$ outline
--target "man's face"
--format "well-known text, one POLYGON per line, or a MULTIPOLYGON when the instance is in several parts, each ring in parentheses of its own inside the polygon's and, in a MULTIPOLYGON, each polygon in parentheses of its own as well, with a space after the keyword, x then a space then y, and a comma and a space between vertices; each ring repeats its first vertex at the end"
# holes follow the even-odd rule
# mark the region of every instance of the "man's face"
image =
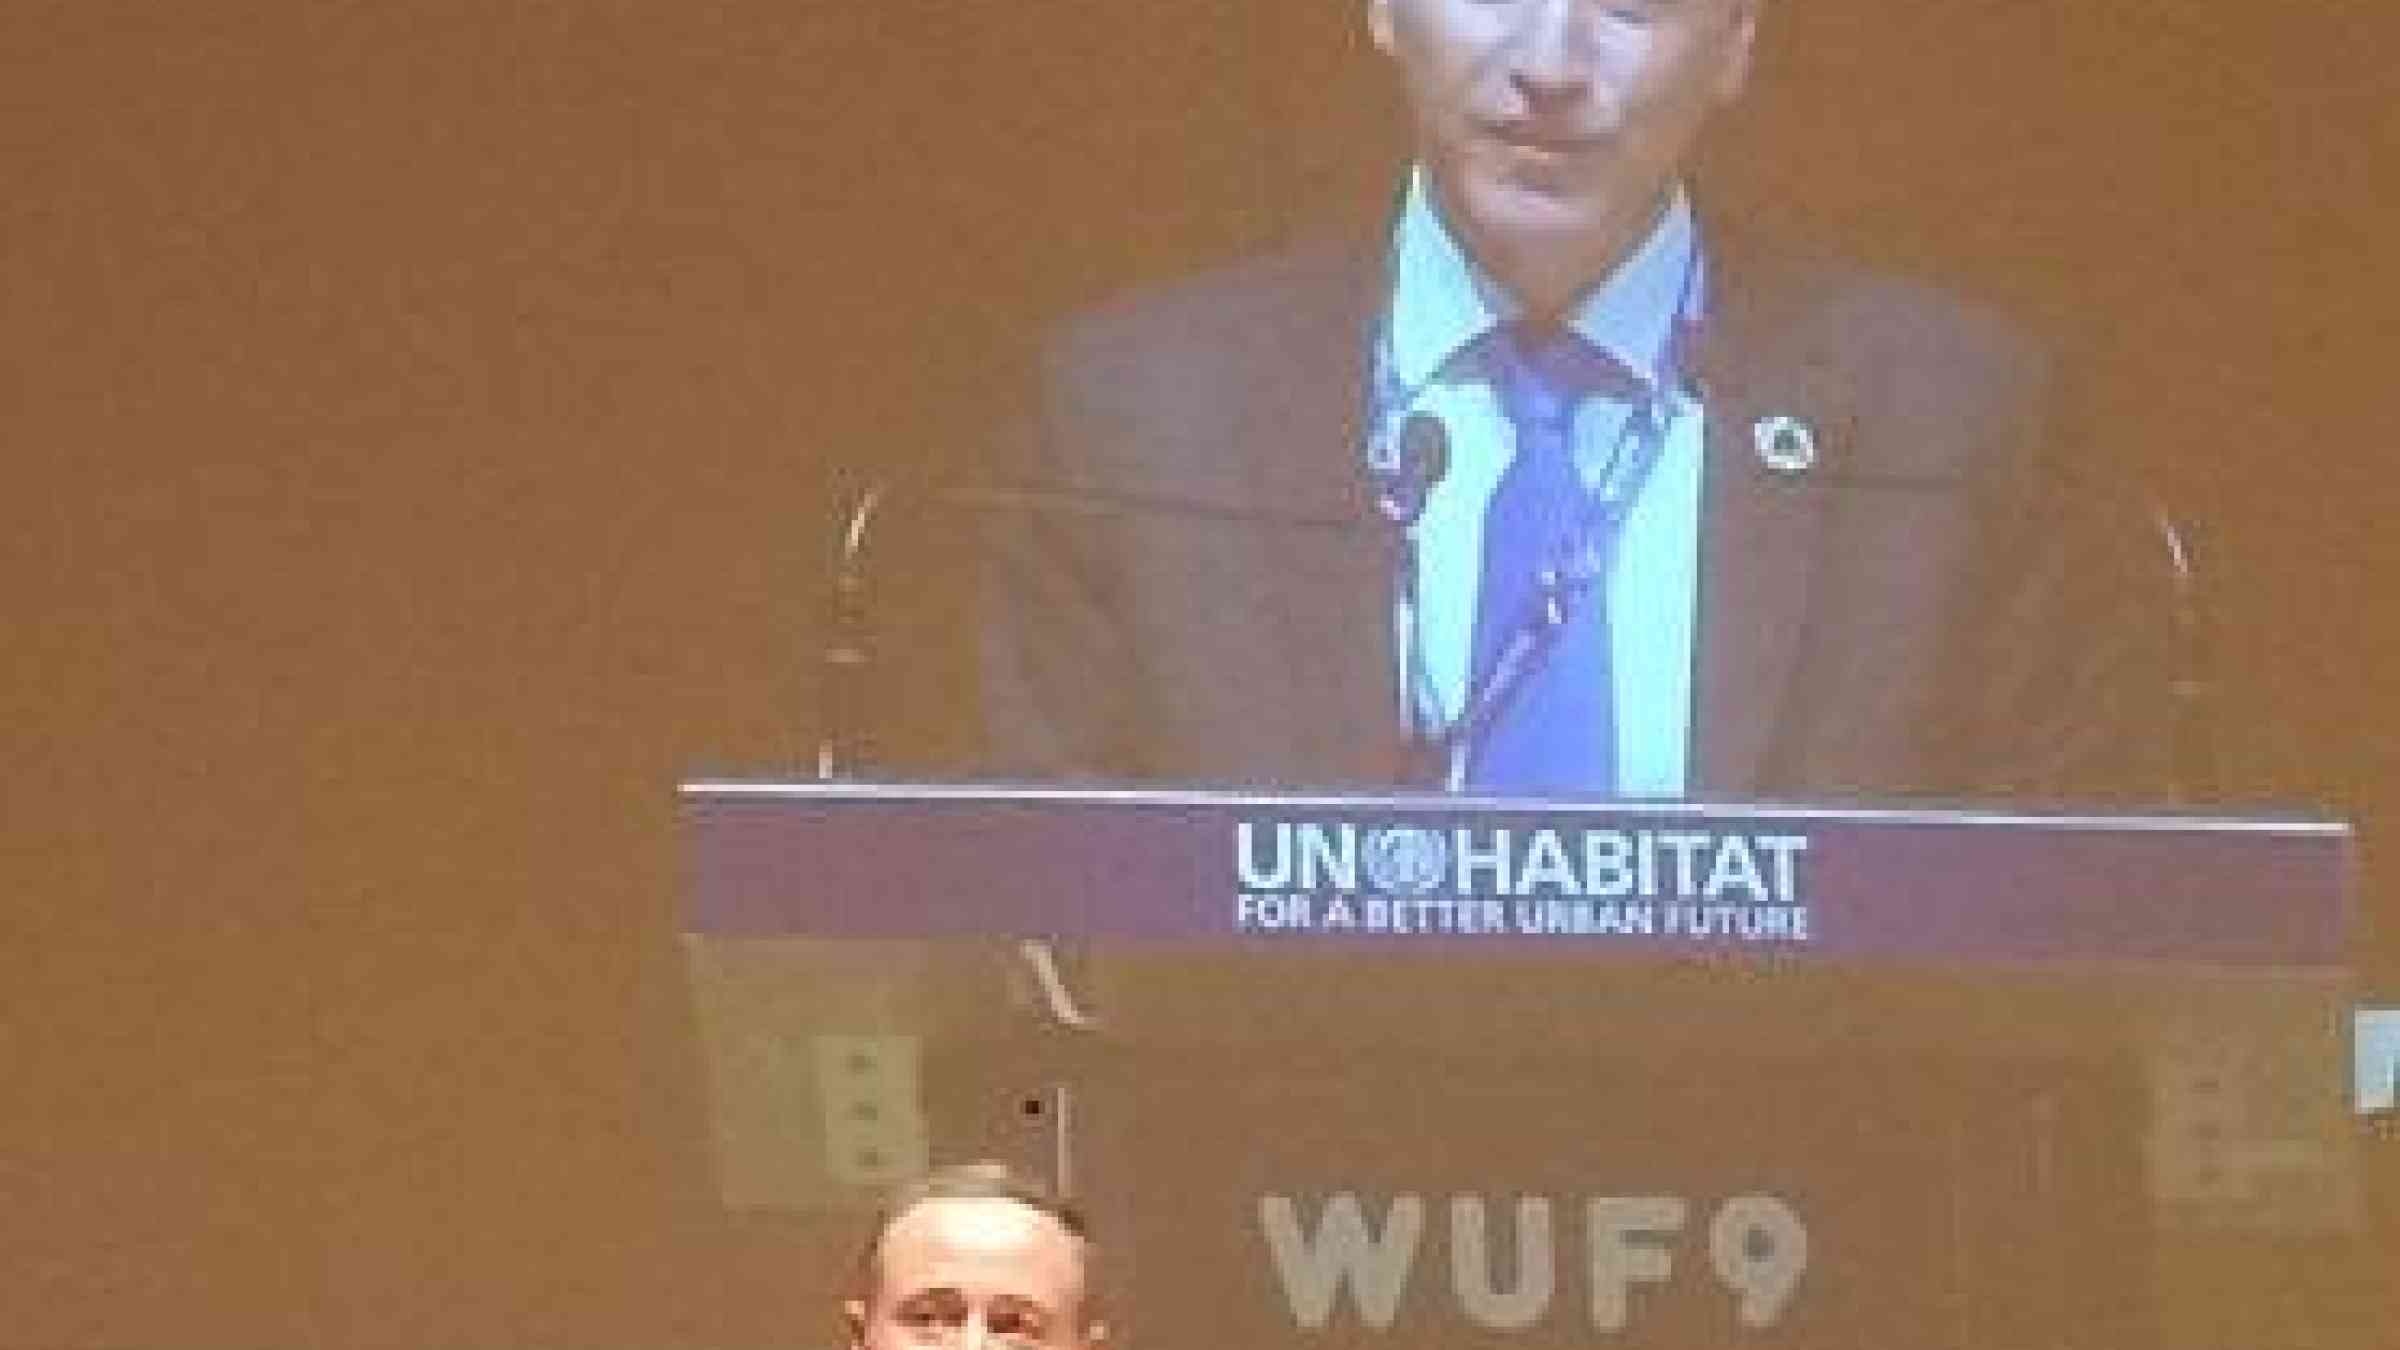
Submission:
POLYGON ((847 1306, 852 1350, 998 1350, 1007 1345, 1085 1350, 1099 1338, 1086 1316, 1083 1243, 1050 1217, 1014 1200, 937 1198, 921 1202, 901 1214, 884 1233, 870 1297, 847 1306))
POLYGON ((1627 247, 1654 216, 1708 114, 1737 94, 1747 73, 1756 0, 1368 0, 1369 31, 1379 49, 1393 59, 1415 116, 1418 146, 1446 215, 1488 265, 1528 252, 1627 247))

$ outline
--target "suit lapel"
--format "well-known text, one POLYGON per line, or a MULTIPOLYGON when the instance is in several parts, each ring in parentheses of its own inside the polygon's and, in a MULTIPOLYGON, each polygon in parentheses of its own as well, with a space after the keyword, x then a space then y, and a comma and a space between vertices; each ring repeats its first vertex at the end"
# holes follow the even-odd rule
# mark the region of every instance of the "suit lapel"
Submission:
POLYGON ((1358 245, 1331 249, 1292 281, 1302 295, 1289 332, 1262 335, 1252 354, 1258 388, 1270 393, 1250 406, 1259 422, 1245 429, 1267 513, 1314 523, 1268 532, 1260 563, 1269 570, 1258 593, 1277 606, 1266 618, 1276 628, 1294 685, 1284 697, 1294 711, 1290 765, 1296 776, 1326 782, 1388 782, 1394 767, 1398 737, 1390 625, 1391 539, 1374 511, 1361 459, 1368 335, 1382 281, 1372 248, 1358 245))
MULTIPOLYGON (((1704 402, 1706 447, 1695 670, 1691 790, 1700 795, 1748 795, 1776 788, 1773 766, 1807 626, 1824 521, 1823 479, 1839 473, 1854 404, 1841 354, 1813 332, 1804 274, 1767 264, 1711 232, 1708 239, 1715 301, 1695 366, 1704 402), (1813 433, 1817 462, 1798 473, 1769 468, 1756 447, 1757 424, 1777 416, 1793 418, 1813 433)), ((1295 715, 1289 770, 1304 781, 1373 782, 1391 778, 1398 739, 1389 611, 1390 540, 1376 518, 1360 461, 1368 334, 1383 282, 1370 245, 1329 252, 1292 283, 1304 295, 1289 329, 1262 336, 1252 351, 1250 422, 1242 427, 1266 514, 1329 524, 1267 532, 1258 592, 1276 607, 1260 616, 1289 657, 1295 715)))
POLYGON ((1749 795, 1774 789, 1778 737, 1793 711, 1794 670, 1808 621, 1824 515, 1819 481, 1840 462, 1850 404, 1838 365, 1806 340, 1800 280, 1718 245, 1711 235, 1713 309, 1696 366, 1705 411, 1706 447, 1695 681, 1692 791, 1699 795, 1749 795), (1804 469, 1775 469, 1763 459, 1758 445, 1762 420, 1791 417, 1812 434, 1816 463, 1804 469))

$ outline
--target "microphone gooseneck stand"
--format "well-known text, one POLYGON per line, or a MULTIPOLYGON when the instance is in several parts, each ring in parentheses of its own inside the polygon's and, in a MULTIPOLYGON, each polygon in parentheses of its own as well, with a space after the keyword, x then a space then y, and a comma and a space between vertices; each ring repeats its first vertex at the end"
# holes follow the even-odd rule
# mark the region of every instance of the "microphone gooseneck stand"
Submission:
MULTIPOLYGON (((827 612, 827 638, 820 657, 820 725, 814 765, 819 782, 856 776, 865 763, 862 715, 866 683, 874 672, 875 656, 869 550, 878 520, 897 490, 890 481, 879 480, 866 485, 844 511, 835 545, 827 612)), ((1068 985, 1052 941, 1025 938, 1015 944, 1038 1002, 1053 1026, 1088 1033, 1101 1025, 1068 985)), ((934 505, 974 509, 987 503, 934 498, 934 505)))

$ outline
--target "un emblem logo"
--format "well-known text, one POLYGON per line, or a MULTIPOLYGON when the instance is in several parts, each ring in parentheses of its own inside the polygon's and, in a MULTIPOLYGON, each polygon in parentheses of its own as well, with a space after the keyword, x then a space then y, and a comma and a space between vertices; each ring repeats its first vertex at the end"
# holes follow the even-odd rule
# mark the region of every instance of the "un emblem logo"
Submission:
POLYGON ((1392 895, 1423 895, 1443 888, 1449 875, 1449 849, 1443 835, 1431 829, 1395 827, 1370 831, 1363 839, 1363 865, 1371 890, 1392 895))

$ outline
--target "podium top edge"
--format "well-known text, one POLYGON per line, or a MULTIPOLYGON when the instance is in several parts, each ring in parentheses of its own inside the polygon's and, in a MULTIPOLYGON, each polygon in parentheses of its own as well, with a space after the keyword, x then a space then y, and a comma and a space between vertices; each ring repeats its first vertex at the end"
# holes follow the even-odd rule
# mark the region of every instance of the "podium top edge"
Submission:
POLYGON ((1426 791, 1277 793, 1253 789, 989 783, 709 778, 679 782, 676 796, 687 802, 772 801, 963 801, 1339 810, 1388 808, 1426 811, 1451 806, 1482 810, 1541 811, 1656 817, 1667 821, 1697 817, 1977 826, 2037 826, 2049 829, 2261 834, 2347 838, 2354 832, 2351 823, 2330 817, 2247 815, 2183 809, 2112 812, 2065 807, 1889 806, 1712 800, 1530 798, 1426 791))

